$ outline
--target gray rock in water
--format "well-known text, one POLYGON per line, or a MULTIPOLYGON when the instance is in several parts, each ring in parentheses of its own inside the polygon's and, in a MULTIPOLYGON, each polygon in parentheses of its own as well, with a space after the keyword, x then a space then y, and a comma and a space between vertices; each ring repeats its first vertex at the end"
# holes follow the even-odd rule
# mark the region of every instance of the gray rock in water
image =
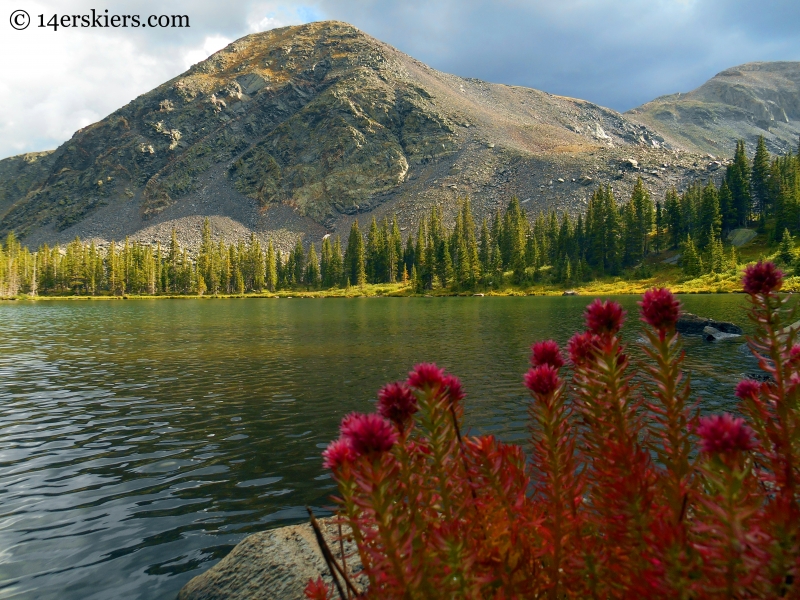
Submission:
MULTIPOLYGON (((206 572, 193 578, 180 591, 177 600, 302 600, 307 582, 322 575, 327 584, 332 583, 329 572, 310 524, 302 524, 279 528, 251 535, 244 539, 221 561, 206 572)), ((325 538, 336 559, 340 561, 341 555, 338 539, 338 528, 331 519, 318 519, 325 538)), ((351 541, 345 541, 344 548, 349 573, 360 573, 361 563, 355 544, 351 541)), ((365 578, 351 577, 359 589, 366 589, 365 578)))
POLYGON ((734 337, 739 337, 741 334, 723 332, 714 327, 705 326, 702 333, 705 340, 711 342, 734 337))
POLYGON ((697 335, 703 335, 705 327, 710 327, 715 329, 722 333, 741 335, 744 331, 738 326, 729 322, 724 322, 697 316, 691 313, 682 313, 679 318, 676 327, 677 331, 682 334, 697 335))

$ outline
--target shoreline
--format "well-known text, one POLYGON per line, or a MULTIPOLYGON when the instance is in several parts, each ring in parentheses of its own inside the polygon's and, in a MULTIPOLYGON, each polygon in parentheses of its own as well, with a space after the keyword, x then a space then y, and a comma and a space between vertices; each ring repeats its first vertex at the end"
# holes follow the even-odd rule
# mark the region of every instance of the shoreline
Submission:
MULTIPOLYGON (((656 285, 633 285, 620 289, 602 286, 606 289, 525 289, 493 290, 481 292, 457 292, 436 290, 423 294, 414 293, 404 290, 382 293, 373 291, 357 292, 338 290, 321 290, 262 293, 200 295, 193 294, 115 295, 98 295, 94 296, 78 295, 38 296, 22 295, 14 297, 1 297, 0 302, 94 301, 161 300, 219 300, 242 299, 345 299, 368 298, 401 298, 512 297, 583 297, 590 298, 600 296, 640 295, 656 285)), ((673 294, 680 295, 743 294, 743 289, 724 289, 707 287, 692 289, 666 286, 673 294)), ((800 292, 799 286, 781 290, 790 293, 800 292)))

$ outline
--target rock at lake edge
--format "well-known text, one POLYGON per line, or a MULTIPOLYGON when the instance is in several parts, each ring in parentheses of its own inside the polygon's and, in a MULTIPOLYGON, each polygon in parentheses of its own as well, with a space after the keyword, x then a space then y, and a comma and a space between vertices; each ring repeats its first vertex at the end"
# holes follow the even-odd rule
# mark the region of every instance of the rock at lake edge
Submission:
MULTIPOLYGON (((204 573, 193 578, 181 589, 177 600, 302 600, 307 582, 322 575, 327 584, 331 584, 331 578, 310 524, 306 523, 271 530, 251 535, 242 540, 229 554, 216 565, 204 573)), ((341 554, 338 539, 338 528, 332 518, 318 520, 324 536, 335 558, 340 560, 341 554)), ((346 540, 344 547, 349 572, 357 573, 361 572, 361 564, 355 543, 346 540)), ((366 589, 366 577, 351 577, 358 589, 366 589)))
POLYGON ((685 335, 703 335, 705 327, 710 327, 722 333, 729 334, 743 335, 743 330, 738 326, 729 322, 724 322, 697 316, 691 313, 682 313, 679 318, 676 327, 678 332, 685 335))

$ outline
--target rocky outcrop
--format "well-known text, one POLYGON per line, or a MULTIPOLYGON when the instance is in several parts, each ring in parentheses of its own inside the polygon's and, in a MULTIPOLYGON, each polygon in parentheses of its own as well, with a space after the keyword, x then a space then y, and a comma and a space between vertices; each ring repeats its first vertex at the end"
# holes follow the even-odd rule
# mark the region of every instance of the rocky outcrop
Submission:
MULTIPOLYGON (((251 535, 235 546, 231 553, 206 572, 193 578, 179 591, 178 600, 300 600, 304 598, 303 591, 309 579, 315 579, 321 575, 327 583, 331 583, 330 575, 311 526, 307 523, 270 530, 251 535)), ((366 582, 357 575, 361 570, 357 549, 352 541, 348 541, 343 545, 349 573, 357 574, 352 578, 358 589, 364 589, 366 582)), ((319 522, 325 538, 336 559, 341 561, 341 552, 338 540, 338 528, 331 519, 320 519, 319 522)))
POLYGON ((706 329, 708 328, 722 334, 729 334, 740 335, 744 332, 740 327, 730 322, 718 321, 712 319, 701 317, 691 313, 685 312, 680 315, 676 328, 679 333, 686 335, 702 335, 707 334, 706 329))

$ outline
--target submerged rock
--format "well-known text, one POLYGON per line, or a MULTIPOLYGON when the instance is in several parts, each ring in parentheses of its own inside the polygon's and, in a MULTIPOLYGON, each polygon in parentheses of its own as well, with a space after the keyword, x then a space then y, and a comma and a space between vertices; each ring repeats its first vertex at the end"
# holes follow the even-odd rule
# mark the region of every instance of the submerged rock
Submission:
MULTIPOLYGON (((303 591, 308 581, 322 575, 325 582, 331 584, 331 577, 310 524, 306 523, 271 530, 250 535, 239 543, 222 561, 204 573, 193 578, 179 591, 178 600, 299 600, 304 598, 303 591)), ((335 558, 341 561, 341 552, 338 540, 338 526, 334 524, 332 519, 318 519, 325 538, 335 558)), ((355 544, 351 541, 345 541, 344 548, 349 573, 360 573, 361 563, 355 544)), ((367 583, 356 577, 351 577, 358 589, 364 589, 367 583)))
POLYGON ((675 327, 679 333, 686 335, 703 335, 705 328, 709 327, 714 329, 721 333, 729 334, 742 335, 743 331, 740 327, 730 322, 718 321, 712 319, 701 317, 687 312, 681 314, 675 327))

